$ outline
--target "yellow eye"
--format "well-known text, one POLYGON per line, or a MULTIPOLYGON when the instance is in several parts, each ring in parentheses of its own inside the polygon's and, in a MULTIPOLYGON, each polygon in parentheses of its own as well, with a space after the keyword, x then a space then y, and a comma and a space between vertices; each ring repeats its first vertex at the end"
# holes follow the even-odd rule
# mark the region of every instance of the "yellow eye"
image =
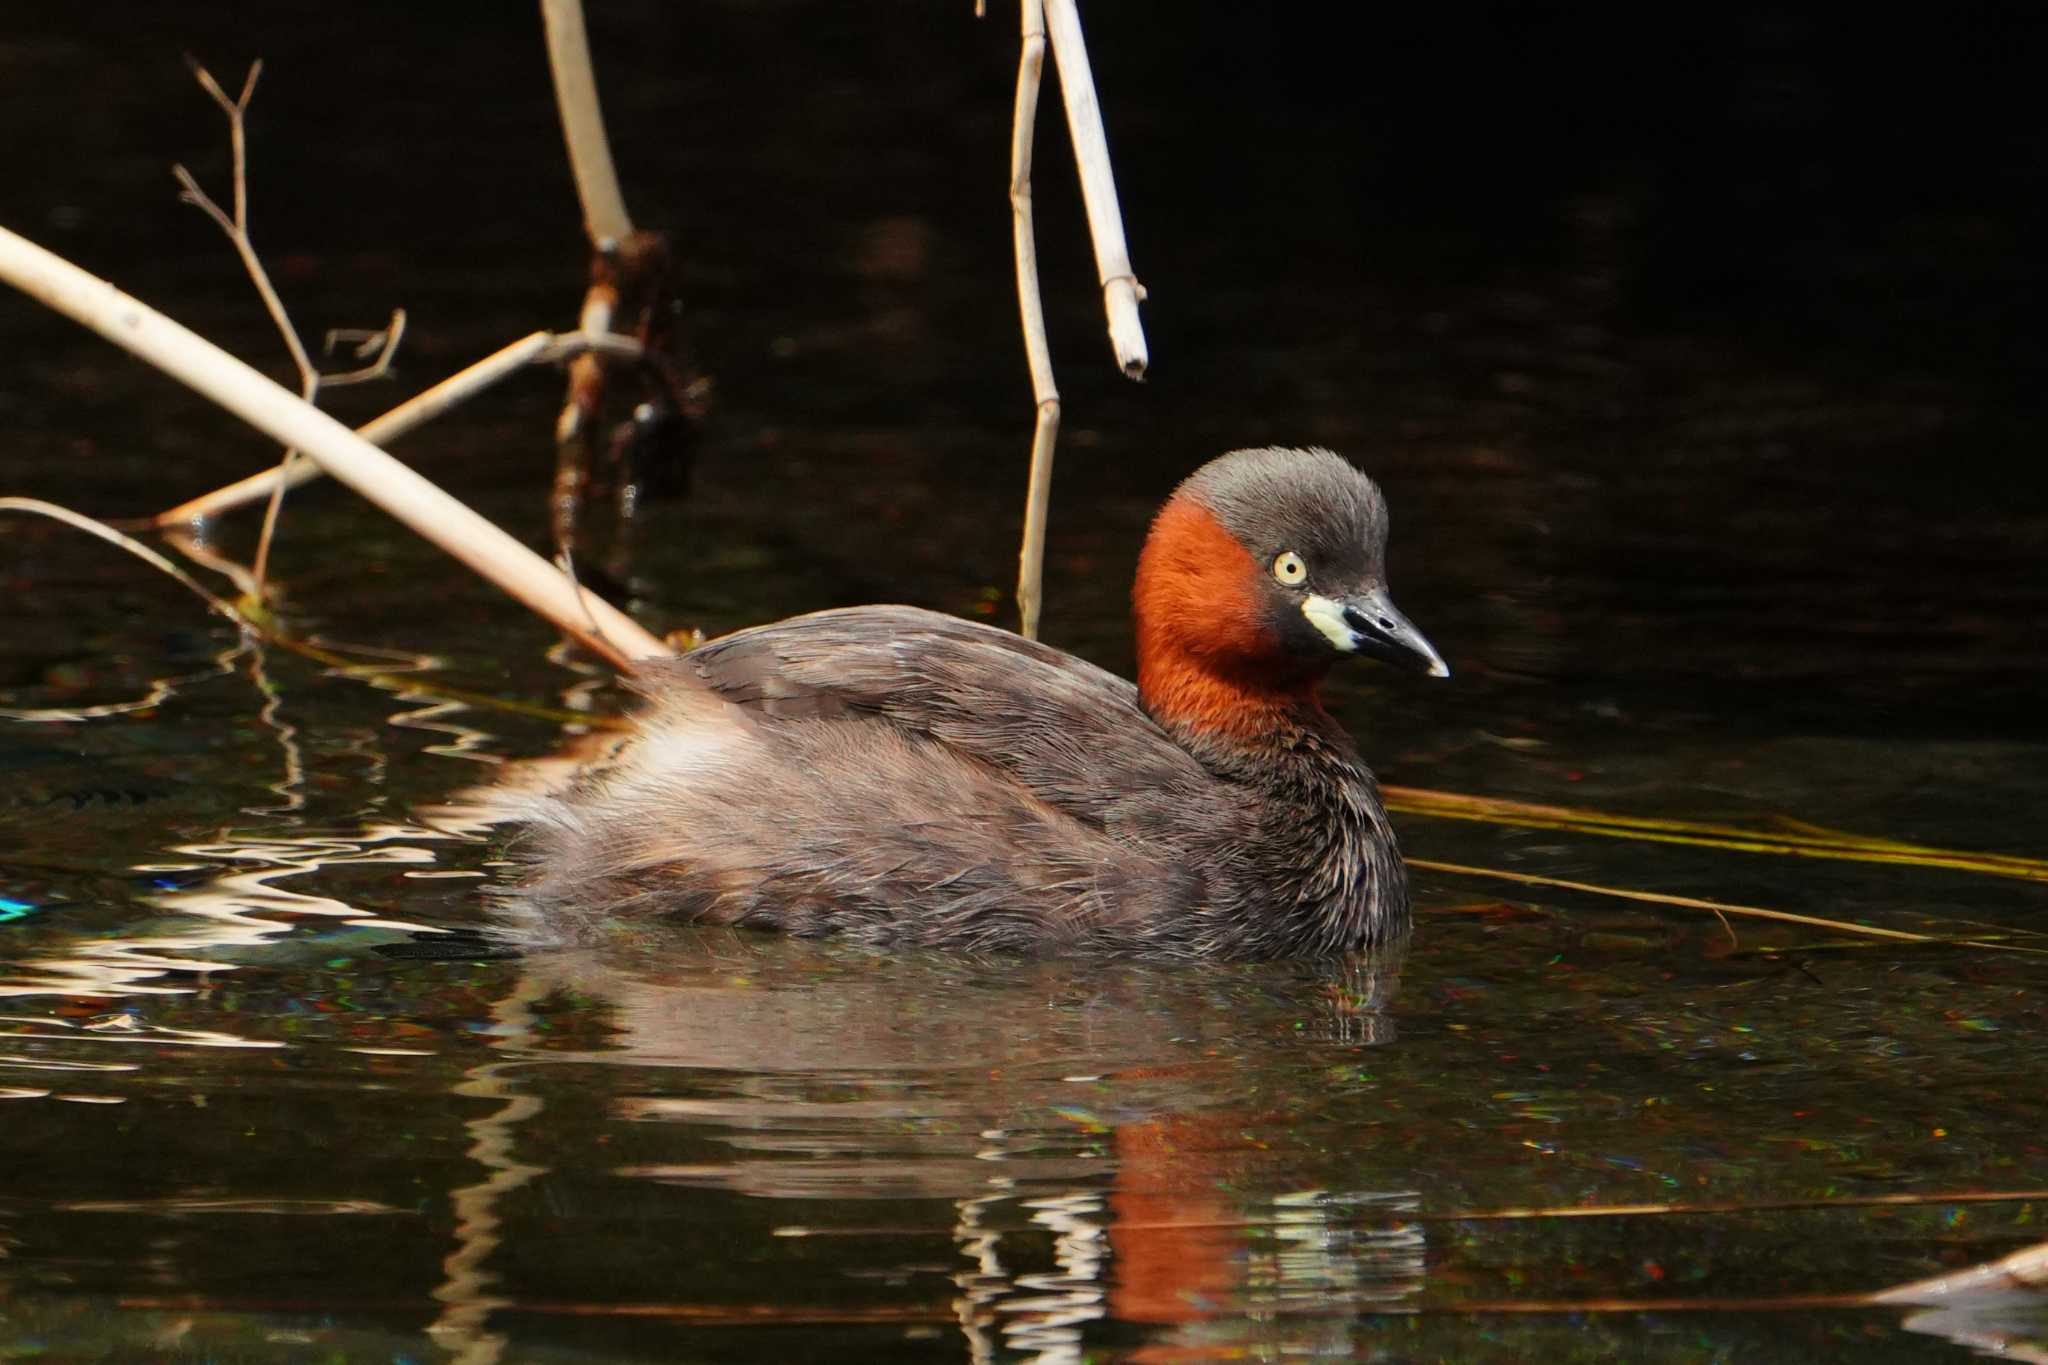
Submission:
POLYGON ((1307 566, 1300 556, 1291 550, 1280 554, 1273 563, 1272 571, 1276 579, 1284 585, 1295 586, 1304 582, 1307 575, 1307 566))

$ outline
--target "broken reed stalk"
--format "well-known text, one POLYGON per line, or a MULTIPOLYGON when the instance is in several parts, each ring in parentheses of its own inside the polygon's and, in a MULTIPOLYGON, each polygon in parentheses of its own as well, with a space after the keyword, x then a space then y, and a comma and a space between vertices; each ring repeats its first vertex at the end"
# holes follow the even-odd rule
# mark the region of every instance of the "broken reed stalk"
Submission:
POLYGON ((1146 296, 1131 267, 1097 98, 1075 0, 1020 0, 1021 47, 1013 123, 1010 193, 1021 321, 1036 407, 1017 591, 1022 636, 1036 639, 1043 609, 1043 561, 1053 459, 1061 412, 1045 330, 1037 266, 1031 189, 1034 131, 1048 36, 1054 53, 1100 279, 1111 342, 1119 366, 1132 380, 1144 377, 1149 358, 1137 304, 1146 296))
POLYGON ((334 476, 543 616, 616 667, 631 673, 636 659, 673 656, 674 651, 604 600, 572 586, 557 569, 414 471, 225 352, 109 284, 6 229, 0 227, 0 278, 184 383, 283 444, 306 451, 334 476))
MULTIPOLYGON (((617 285, 604 259, 616 253, 634 229, 624 202, 601 112, 581 0, 541 0, 550 68, 571 167, 593 255, 591 278, 579 316, 578 329, 587 334, 612 332, 619 300, 617 285)), ((576 447, 600 408, 607 377, 601 357, 585 354, 572 361, 564 405, 556 423, 555 440, 561 454, 551 501, 556 542, 566 552, 587 472, 588 453, 576 447)))
MULTIPOLYGON (((530 334, 436 384, 355 430, 372 445, 384 445, 440 416, 528 366, 582 354, 585 350, 602 350, 637 359, 642 349, 633 338, 614 335, 555 334, 543 331, 530 334)), ((167 509, 149 520, 152 527, 167 528, 200 521, 270 495, 273 486, 281 481, 294 488, 325 473, 315 461, 301 461, 287 469, 275 467, 167 509)))
POLYGON ((1052 467, 1061 411, 1045 327, 1037 263, 1031 185, 1034 133, 1046 46, 1043 0, 1020 0, 1022 37, 1013 122, 1010 195, 1020 316, 1035 405, 1035 414, 1017 592, 1022 636, 1036 640, 1043 601, 1043 559, 1052 467))
POLYGON ((676 357, 679 312, 670 283, 670 252, 665 234, 635 228, 625 206, 600 107, 581 0, 541 0, 551 74, 590 249, 588 280, 578 326, 587 335, 625 331, 639 339, 647 399, 636 407, 632 425, 615 431, 607 447, 597 429, 619 369, 610 353, 592 347, 570 362, 564 402, 556 423, 557 469, 550 497, 552 535, 563 555, 574 552, 584 505, 595 489, 607 488, 619 496, 621 529, 633 518, 631 488, 650 458, 684 459, 689 420, 701 414, 702 390, 676 357))
POLYGON ((1132 380, 1144 377, 1149 356, 1137 306, 1146 294, 1136 278, 1129 258, 1100 109, 1075 0, 1042 0, 1076 159, 1103 293, 1109 333, 1119 366, 1132 380))

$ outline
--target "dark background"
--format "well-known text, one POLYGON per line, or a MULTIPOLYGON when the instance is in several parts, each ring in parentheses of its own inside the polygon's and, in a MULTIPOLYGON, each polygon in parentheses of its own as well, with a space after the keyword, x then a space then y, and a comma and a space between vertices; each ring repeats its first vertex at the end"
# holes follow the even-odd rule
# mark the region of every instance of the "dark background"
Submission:
MULTIPOLYGON (((2042 21, 2011 6, 1906 17, 1766 4, 1680 10, 1464 5, 1345 9, 1112 2, 1085 13, 1152 344, 1151 380, 1131 386, 1110 365, 1062 121, 1049 88, 1039 132, 1039 239, 1066 423, 1053 529, 1049 637, 1123 666, 1122 597, 1145 514, 1173 481, 1216 450, 1262 441, 1335 445, 1383 479, 1396 506, 1395 579, 1403 601, 1461 667, 1455 705, 1513 722, 1531 688, 1701 723, 1959 737, 2035 733, 2048 530, 2041 466, 2042 21)), ((674 235, 695 353, 718 387, 693 509, 661 513, 646 569, 652 618, 715 629, 833 602, 895 598, 988 612, 1009 585, 1031 403, 1014 321, 1006 183, 1016 15, 955 4, 599 3, 590 15, 606 111, 635 217, 674 235)), ((375 323, 400 302, 414 315, 399 387, 334 395, 335 410, 356 420, 534 326, 569 326, 581 284, 579 217, 559 140, 536 14, 524 5, 138 7, 109 33, 98 15, 45 9, 0 31, 10 155, 0 217, 282 375, 277 344, 212 226, 174 201, 174 159, 226 195, 223 129, 178 60, 191 51, 232 86, 249 57, 269 62, 252 117, 254 232, 304 330, 375 323)), ((148 510, 255 466, 262 443, 21 300, 0 305, 2 482, 112 514, 148 510)), ((537 542, 554 380, 537 374, 401 450, 537 542)), ((415 554, 368 521, 344 522, 374 564, 415 554)))

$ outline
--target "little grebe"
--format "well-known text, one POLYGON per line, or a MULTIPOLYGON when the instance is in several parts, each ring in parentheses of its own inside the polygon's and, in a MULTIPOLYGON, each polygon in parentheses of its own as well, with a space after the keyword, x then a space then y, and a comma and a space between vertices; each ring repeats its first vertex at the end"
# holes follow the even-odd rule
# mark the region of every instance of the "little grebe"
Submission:
POLYGON ((1318 694, 1335 660, 1361 653, 1446 676, 1444 660, 1387 599, 1383 566, 1388 517, 1380 490, 1340 457, 1325 450, 1253 449, 1220 456, 1183 482, 1157 516, 1140 557, 1133 594, 1138 684, 1000 629, 900 605, 824 611, 732 634, 646 671, 638 737, 610 763, 535 810, 537 876, 518 898, 548 921, 576 915, 655 915, 883 944, 1245 957, 1336 953, 1400 935, 1409 921, 1405 875, 1373 776, 1318 694))

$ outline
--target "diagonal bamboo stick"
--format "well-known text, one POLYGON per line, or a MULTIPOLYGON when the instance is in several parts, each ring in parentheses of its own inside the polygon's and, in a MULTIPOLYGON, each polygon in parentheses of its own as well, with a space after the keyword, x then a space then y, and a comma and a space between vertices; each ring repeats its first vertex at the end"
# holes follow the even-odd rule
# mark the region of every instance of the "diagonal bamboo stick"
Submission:
POLYGON ((0 227, 0 278, 176 378, 280 442, 307 452, 339 479, 618 667, 630 672, 636 659, 671 656, 674 651, 607 602, 572 585, 563 574, 488 521, 327 414, 307 404, 230 355, 109 284, 6 229, 0 227))

